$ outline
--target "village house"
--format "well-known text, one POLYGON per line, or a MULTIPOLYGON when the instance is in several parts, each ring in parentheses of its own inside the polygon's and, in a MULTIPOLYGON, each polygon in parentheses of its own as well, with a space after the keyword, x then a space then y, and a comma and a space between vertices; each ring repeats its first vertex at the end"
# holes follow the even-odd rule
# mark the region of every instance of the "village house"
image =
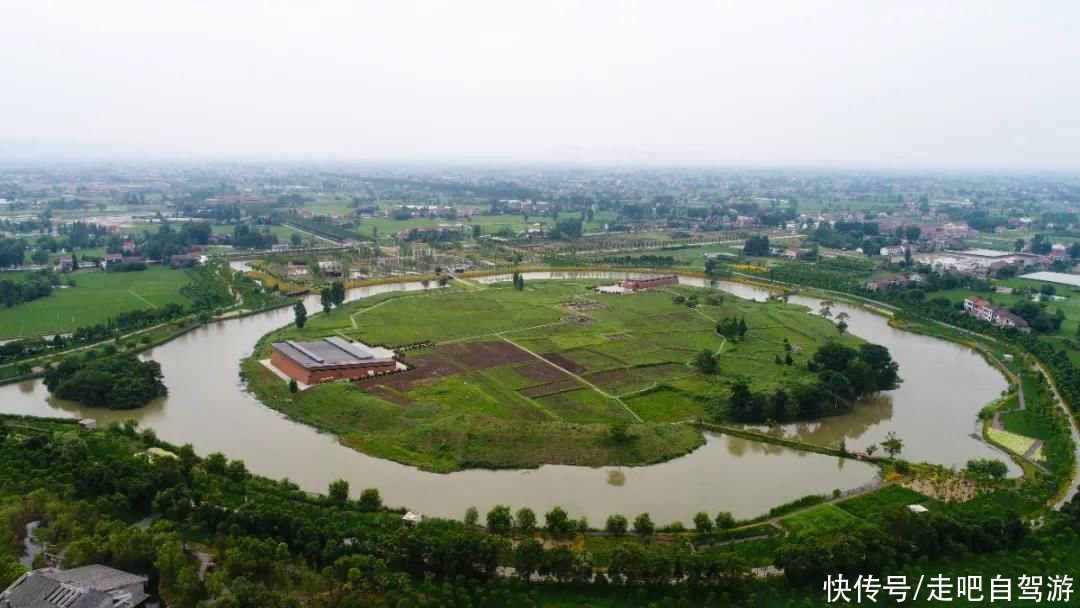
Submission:
POLYGON ((65 256, 61 256, 58 263, 57 270, 60 272, 71 272, 75 269, 74 264, 73 257, 69 255, 65 256))
POLYGON ((906 276, 898 274, 893 274, 881 279, 871 280, 865 284, 865 288, 870 291, 883 292, 906 286, 911 280, 906 276))
POLYGON ((123 254, 117 253, 107 253, 104 257, 102 266, 106 270, 114 268, 123 264, 124 262, 124 258, 123 254))
POLYGON ((1013 327, 1026 334, 1030 329, 1026 320, 1002 307, 997 307, 985 300, 974 298, 964 298, 964 309, 970 315, 978 319, 992 324, 998 327, 1013 327))
POLYGON ((965 298, 964 303, 964 310, 970 315, 978 319, 989 322, 993 319, 993 308, 991 304, 985 300, 974 298, 965 298))
POLYGON ((202 255, 197 252, 187 252, 189 253, 177 254, 170 256, 169 261, 169 265, 174 268, 181 267, 187 267, 197 265, 201 260, 202 255))
POLYGON ((325 260, 323 261, 319 261, 318 266, 325 276, 339 277, 342 273, 342 263, 332 260, 325 260))
POLYGON ((343 379, 351 380, 396 370, 397 362, 386 349, 372 349, 361 344, 347 341, 339 337, 331 337, 319 341, 307 342, 289 341, 273 344, 270 364, 294 380, 309 385, 321 382, 343 379))
POLYGON ((999 327, 1013 327, 1024 333, 1030 332, 1028 324, 1023 318, 1002 308, 997 308, 991 323, 999 327))
POLYGON ((25 573, 0 594, 0 606, 10 608, 134 608, 142 605, 148 598, 145 588, 148 577, 132 574, 103 565, 88 565, 67 570, 52 568, 43 568, 25 573))

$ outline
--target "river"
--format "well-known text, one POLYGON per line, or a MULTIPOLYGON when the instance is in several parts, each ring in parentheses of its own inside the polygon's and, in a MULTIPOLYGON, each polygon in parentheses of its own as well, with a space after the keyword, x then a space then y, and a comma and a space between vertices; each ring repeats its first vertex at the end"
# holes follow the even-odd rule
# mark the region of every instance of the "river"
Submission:
MULTIPOLYGON (((347 479, 354 494, 367 487, 378 487, 386 503, 440 516, 461 517, 470 505, 483 512, 497 503, 531 507, 540 514, 559 504, 574 517, 586 516, 596 526, 612 513, 632 515, 648 511, 656 522, 688 521, 697 511, 730 511, 737 518, 749 517, 806 494, 852 489, 875 479, 875 466, 726 436, 707 435, 705 445, 687 456, 648 467, 583 467, 550 465, 530 470, 474 470, 440 475, 365 455, 340 445, 334 437, 293 421, 262 404, 243 389, 238 366, 263 334, 293 321, 291 307, 206 325, 146 353, 161 363, 170 395, 138 410, 114 412, 53 399, 38 379, 0 387, 0 412, 23 415, 89 417, 102 424, 131 417, 173 444, 191 443, 201 455, 216 451, 244 461, 252 472, 275 479, 288 478, 305 490, 323 492, 333 479, 347 479)), ((905 384, 846 415, 807 425, 792 425, 787 432, 825 442, 847 436, 850 448, 861 448, 893 429, 905 440, 905 457, 952 465, 973 457, 1002 455, 967 435, 975 430, 974 414, 1006 386, 1004 379, 980 357, 958 345, 889 328, 883 317, 838 304, 832 310, 849 312, 851 332, 887 346, 899 362, 905 384)), ((350 300, 386 292, 424 289, 418 282, 356 288, 347 293, 350 300)), ((721 283, 720 288, 740 296, 761 299, 769 292, 737 283, 721 283)), ((620 277, 626 273, 528 273, 526 278, 620 277)), ((318 297, 307 298, 308 310, 319 310, 318 297)), ((816 309, 817 300, 792 298, 816 309)), ((696 278, 683 281, 703 285, 696 278)))

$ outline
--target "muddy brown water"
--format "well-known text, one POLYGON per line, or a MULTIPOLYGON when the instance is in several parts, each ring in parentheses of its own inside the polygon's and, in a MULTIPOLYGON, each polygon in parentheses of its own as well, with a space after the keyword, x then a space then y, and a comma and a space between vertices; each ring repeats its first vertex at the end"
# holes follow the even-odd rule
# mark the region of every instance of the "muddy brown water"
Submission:
MULTIPOLYGON (((218 451, 245 462, 251 471, 275 479, 288 478, 305 490, 322 493, 333 479, 347 479, 354 494, 367 487, 378 487, 386 503, 442 516, 461 517, 470 505, 484 511, 497 504, 532 507, 539 515, 558 504, 575 517, 586 516, 596 526, 612 513, 650 513, 656 522, 688 522, 697 511, 729 511, 739 518, 758 515, 771 507, 810 494, 852 489, 874 480, 876 469, 870 465, 726 436, 707 435, 705 445, 690 454, 665 463, 643 467, 584 467, 551 465, 529 470, 473 470, 441 475, 359 453, 338 443, 334 437, 293 421, 265 406, 243 389, 238 366, 263 334, 292 322, 291 307, 203 326, 146 354, 160 362, 171 394, 136 411, 112 412, 53 399, 38 380, 0 387, 0 412, 24 415, 90 417, 102 424, 131 417, 174 444, 192 443, 200 455, 218 451)), ((828 443, 845 438, 850 449, 860 449, 894 429, 905 441, 905 457, 958 466, 970 458, 1003 456, 968 435, 975 431, 974 414, 1006 386, 1005 380, 977 354, 954 344, 889 328, 885 319, 854 307, 835 305, 833 312, 848 311, 850 332, 891 348, 905 381, 901 387, 870 400, 852 414, 786 429, 800 438, 828 443)), ((418 282, 353 289, 348 294, 350 300, 386 292, 424 289, 418 282)), ((626 273, 528 273, 526 279, 621 278, 626 273)), ((761 299, 769 292, 737 283, 722 283, 719 287, 741 297, 761 299)), ((316 296, 307 300, 308 310, 319 310, 316 296)), ((795 302, 817 307, 817 300, 793 298, 795 302)))

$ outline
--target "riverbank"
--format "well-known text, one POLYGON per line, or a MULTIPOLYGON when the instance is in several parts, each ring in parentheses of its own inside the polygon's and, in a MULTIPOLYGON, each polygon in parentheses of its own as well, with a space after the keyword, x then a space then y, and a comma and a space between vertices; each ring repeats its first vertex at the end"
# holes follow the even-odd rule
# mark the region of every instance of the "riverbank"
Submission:
MULTIPOLYGON (((972 350, 1005 377, 1014 391, 1023 399, 1023 386, 1020 379, 1021 371, 1029 365, 1051 389, 1052 407, 1065 416, 1072 454, 1064 470, 1054 473, 1054 487, 1047 493, 1046 508, 1058 509, 1077 493, 1076 480, 1080 455, 1080 423, 1058 389, 1055 380, 1042 362, 1032 354, 1016 346, 993 337, 931 319, 913 318, 904 314, 903 309, 871 299, 846 293, 806 286, 800 286, 742 274, 739 281, 773 289, 777 284, 804 293, 815 293, 837 301, 842 301, 888 318, 890 326, 899 330, 953 343, 972 350), (1013 364, 1004 361, 1007 355, 1012 358, 1013 364)), ((978 429, 980 439, 1005 455, 1023 471, 1024 479, 1037 485, 1051 475, 1045 466, 1023 454, 1017 454, 991 437, 988 431, 993 425, 980 422, 978 429)))
MULTIPOLYGON (((324 491, 327 484, 341 477, 357 488, 378 487, 389 503, 410 505, 429 514, 458 517, 472 504, 483 512, 499 502, 529 507, 540 513, 559 505, 575 516, 588 516, 592 522, 603 522, 607 514, 650 512, 658 522, 688 521, 696 511, 729 511, 738 519, 754 517, 776 505, 821 492, 861 487, 876 478, 877 467, 849 459, 839 468, 837 458, 727 435, 704 434, 705 444, 685 456, 646 467, 599 469, 550 465, 528 470, 474 470, 444 474, 429 473, 385 459, 370 457, 337 442, 334 436, 296 422, 261 404, 237 382, 237 364, 251 353, 251 344, 293 321, 292 311, 285 308, 232 321, 203 326, 153 351, 153 358, 161 363, 171 394, 159 403, 120 414, 52 401, 37 381, 3 389, 0 408, 7 413, 46 416, 68 415, 77 418, 94 418, 100 424, 131 417, 175 445, 191 443, 200 455, 218 451, 246 462, 249 469, 272 478, 288 478, 307 491, 324 491)), ((962 443, 968 437, 937 424, 918 424, 932 431, 925 440, 935 449, 923 458, 949 462, 949 450, 937 452, 942 445, 962 443), (938 435, 962 437, 960 442, 936 441, 938 435)), ((361 288, 346 295, 350 298, 408 296, 423 289, 416 283, 361 288)), ((626 277, 626 273, 590 271, 582 274, 557 272, 558 278, 609 282, 626 277)), ((852 309, 854 325, 873 334, 886 325, 874 314, 864 319, 852 309)), ((852 415, 813 423, 813 429, 847 428, 852 415)), ((766 295, 731 283, 720 287, 762 301, 766 295)), ((899 333, 886 339, 902 351, 911 334, 899 333)), ((920 379, 926 369, 908 369, 912 386, 927 383, 920 379)), ((919 341, 913 347, 917 352, 941 350, 936 340, 926 345, 919 341)), ((809 442, 834 447, 838 442, 810 434, 809 442)), ((304 298, 309 310, 319 309, 318 295, 304 298)), ((878 406, 861 406, 857 411, 878 417, 878 406)), ((959 372, 975 364, 970 359, 955 361, 959 372)), ((704 279, 690 279, 691 285, 708 286, 704 279)), ((543 272, 528 282, 552 276, 543 272)), ((912 435, 909 439, 917 449, 919 437, 912 435)), ((965 398, 953 398, 950 403, 964 403, 965 398)), ((800 308, 798 320, 806 319, 800 308)))

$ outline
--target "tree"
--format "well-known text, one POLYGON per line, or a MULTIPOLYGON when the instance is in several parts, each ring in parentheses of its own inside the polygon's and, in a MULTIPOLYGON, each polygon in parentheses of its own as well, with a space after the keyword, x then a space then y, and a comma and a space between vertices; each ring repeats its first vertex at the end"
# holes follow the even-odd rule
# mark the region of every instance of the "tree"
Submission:
POLYGON ((331 302, 336 307, 340 307, 344 302, 346 298, 346 291, 344 285, 341 281, 335 281, 331 283, 331 302))
POLYGON ((297 302, 293 307, 293 316, 295 320, 296 326, 299 329, 303 329, 303 327, 308 321, 308 309, 303 304, 303 302, 297 302))
POLYGON ((693 364, 699 373, 710 375, 715 374, 718 368, 717 363, 711 352, 707 350, 702 350, 695 358, 693 364))
POLYGON ((347 504, 349 492, 349 483, 343 479, 339 479, 330 483, 328 491, 328 499, 331 504, 338 505, 342 505, 347 504))
POLYGON ((769 238, 765 235, 753 235, 745 241, 743 249, 743 254, 750 256, 768 256, 770 253, 769 238))
POLYGON ((513 557, 513 562, 516 574, 521 580, 529 580, 533 574, 539 571, 544 561, 545 552, 541 543, 534 539, 529 538, 524 540, 515 547, 513 557))
POLYGON ((823 318, 831 318, 832 316, 831 308, 834 304, 834 302, 830 300, 826 300, 821 302, 818 314, 823 318))
POLYGON ((712 532, 714 528, 714 522, 708 514, 704 512, 698 512, 693 519, 695 530, 700 534, 706 534, 712 532))
POLYGON ((531 508, 523 507, 516 512, 515 519, 517 529, 520 533, 528 535, 534 533, 536 529, 536 517, 535 513, 531 508))
POLYGON ((648 513, 641 513, 634 519, 633 528, 634 532, 643 537, 651 536, 655 530, 655 525, 652 521, 648 513))
POLYGON ((131 409, 139 407, 156 398, 167 394, 167 388, 162 380, 161 365, 155 361, 141 361, 133 354, 127 353, 101 357, 88 354, 86 359, 77 359, 70 357, 47 371, 44 381, 46 388, 57 397, 80 402, 92 406, 102 406, 111 409, 131 409))
POLYGON ((794 361, 790 352, 788 352, 785 357, 784 361, 785 365, 789 366, 793 365, 794 361))
POLYGON ((366 512, 374 512, 382 509, 382 501, 378 489, 374 488, 367 488, 362 491, 356 504, 360 510, 366 512))
POLYGON ((736 521, 730 512, 719 512, 715 519, 716 528, 720 530, 726 530, 735 527, 736 521))
POLYGON ((474 506, 470 506, 466 511, 464 518, 464 524, 467 526, 465 527, 474 528, 478 526, 479 516, 477 508, 474 506))
POLYGON ((608 426, 605 432, 607 440, 616 445, 623 445, 632 442, 634 438, 630 433, 628 423, 623 420, 617 420, 608 426))
POLYGON ((605 531, 610 534, 617 535, 622 535, 626 533, 628 528, 628 522, 626 517, 620 514, 612 514, 607 518, 605 526, 605 531))
POLYGON ((885 440, 881 442, 881 446, 889 456, 890 458, 894 458, 901 453, 903 446, 903 441, 896 436, 895 432, 889 431, 885 440))
POLYGON ((978 479, 1001 480, 1008 474, 1008 468, 1006 464, 1000 460, 996 459, 973 459, 966 462, 965 472, 968 476, 978 479))
POLYGON ((839 333, 843 334, 847 331, 848 327, 847 323, 843 321, 839 321, 836 326, 839 333))
POLYGON ((322 307, 324 313, 329 313, 333 305, 332 295, 329 289, 322 289, 320 293, 320 303, 322 307))
POLYGON ((488 531, 494 534, 505 535, 510 534, 513 529, 513 519, 511 513, 510 507, 503 505, 496 505, 487 513, 486 522, 488 531))
POLYGON ((291 377, 288 383, 288 388, 289 392, 294 394, 298 392, 299 388, 297 381, 291 377))
POLYGON ((873 455, 878 449, 878 448, 877 444, 871 444, 866 447, 865 451, 868 456, 873 456, 873 455))
POLYGON ((545 529, 552 537, 560 537, 565 536, 573 531, 574 526, 566 511, 557 506, 545 514, 545 529))

